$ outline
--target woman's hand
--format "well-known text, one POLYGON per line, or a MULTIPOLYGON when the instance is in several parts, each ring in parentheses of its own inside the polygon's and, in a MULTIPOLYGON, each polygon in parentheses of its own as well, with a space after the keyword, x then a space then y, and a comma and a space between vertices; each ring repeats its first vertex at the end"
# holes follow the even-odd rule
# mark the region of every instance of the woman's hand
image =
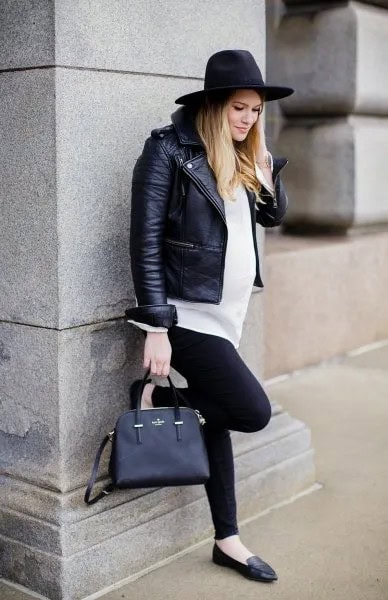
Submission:
POLYGON ((144 362, 143 364, 144 368, 151 367, 151 375, 169 376, 171 355, 172 351, 167 332, 147 332, 144 350, 144 362))

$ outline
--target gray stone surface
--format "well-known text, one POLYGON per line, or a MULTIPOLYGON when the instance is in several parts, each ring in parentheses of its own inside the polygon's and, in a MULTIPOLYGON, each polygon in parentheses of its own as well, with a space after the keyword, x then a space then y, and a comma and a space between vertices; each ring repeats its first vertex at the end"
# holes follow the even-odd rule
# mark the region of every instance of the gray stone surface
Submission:
POLYGON ((12 584, 11 582, 5 582, 0 580, 0 596, 2 600, 30 600, 37 597, 42 598, 42 596, 28 591, 24 588, 16 584, 12 584))
POLYGON ((388 11, 380 8, 352 2, 347 5, 320 11, 285 15, 276 29, 271 62, 278 78, 295 89, 296 93, 280 102, 282 107, 288 115, 336 114, 345 114, 351 112, 388 115, 388 76, 384 68, 385 58, 388 52, 388 11))
POLYGON ((53 70, 37 70, 31 71, 2 73, 0 77, 0 122, 2 153, 0 164, 0 196, 1 230, 0 261, 1 268, 0 291, 0 319, 15 322, 25 322, 46 327, 56 327, 58 318, 58 291, 57 258, 58 248, 57 229, 55 165, 55 78, 53 70))
POLYGON ((281 154, 290 158, 293 164, 286 167, 282 176, 289 199, 289 205, 284 221, 287 226, 296 225, 314 225, 340 227, 346 228, 353 223, 355 211, 355 147, 353 130, 347 118, 310 123, 306 121, 283 128, 277 144, 281 154))
POLYGON ((311 227, 346 229, 351 226, 362 226, 388 222, 388 210, 386 200, 388 188, 388 177, 385 167, 385 157, 388 151, 388 119, 351 116, 345 118, 309 121, 305 119, 289 125, 282 130, 277 145, 281 153, 292 158, 292 168, 285 168, 283 178, 289 197, 289 206, 284 222, 287 229, 294 230, 311 227), (378 173, 378 177, 371 175, 378 173))
POLYGON ((3 322, 0 325, 0 345, 1 349, 0 378, 1 417, 0 432, 0 471, 35 481, 40 484, 54 487, 58 485, 59 450, 58 401, 58 371, 57 334, 54 330, 38 328, 3 322))
POLYGON ((1 322, 0 329, 3 361, 0 365, 1 373, 2 420, 0 433, 2 470, 16 477, 56 490, 67 491, 84 483, 90 474, 91 456, 103 436, 114 424, 115 419, 128 405, 128 388, 130 377, 136 376, 136 370, 141 371, 141 362, 138 358, 138 343, 141 337, 129 335, 129 325, 123 321, 109 323, 62 331, 49 330, 1 322))
POLYGON ((33 67, 55 64, 55 37, 54 4, 51 0, 17 0, 2 0, 0 7, 0 46, 1 50, 0 57, 0 71, 5 69, 33 67))
POLYGON ((202 80, 207 59, 212 53, 225 48, 248 48, 260 59, 265 50, 265 35, 264 2, 255 2, 251 0, 216 0, 212 2, 197 0, 193 11, 193 4, 188 0, 180 1, 172 0, 164 5, 148 0, 141 2, 137 0, 118 0, 113 3, 108 0, 101 0, 97 3, 86 3, 81 0, 61 0, 56 6, 56 64, 72 66, 136 72, 147 74, 163 74, 200 79, 196 81, 186 82, 182 93, 202 88, 202 80))

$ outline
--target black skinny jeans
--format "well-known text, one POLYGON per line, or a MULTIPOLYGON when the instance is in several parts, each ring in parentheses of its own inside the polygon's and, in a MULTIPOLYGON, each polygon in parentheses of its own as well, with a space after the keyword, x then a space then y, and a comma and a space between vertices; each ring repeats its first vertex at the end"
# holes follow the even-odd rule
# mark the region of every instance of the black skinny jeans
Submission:
MULTIPOLYGON (((271 415, 271 406, 268 398, 261 385, 242 359, 230 341, 219 336, 198 332, 175 325, 167 330, 172 349, 171 366, 186 379, 188 388, 177 388, 191 406, 199 410, 206 420, 204 427, 204 434, 210 465, 210 477, 205 486, 215 530, 215 539, 221 539, 238 533, 235 491, 233 454, 229 430, 245 432, 255 432, 264 428, 269 422, 271 415)), ((152 402, 155 407, 172 405, 169 387, 157 386, 153 389, 152 402)))

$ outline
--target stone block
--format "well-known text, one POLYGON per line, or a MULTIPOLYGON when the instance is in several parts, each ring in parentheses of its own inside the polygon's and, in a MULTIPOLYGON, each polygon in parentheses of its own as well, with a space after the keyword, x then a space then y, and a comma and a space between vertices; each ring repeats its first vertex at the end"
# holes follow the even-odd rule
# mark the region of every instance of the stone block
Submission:
POLYGON ((0 70, 55 65, 55 28, 54 3, 49 0, 35 0, 31 2, 27 0, 1 0, 1 10, 0 45, 1 49, 0 62, 0 70))
POLYGON ((26 322, 47 327, 56 327, 58 320, 58 276, 57 272, 58 252, 55 165, 55 75, 53 70, 38 70, 2 73, 0 77, 0 128, 2 132, 2 159, 0 163, 1 242, 0 249, 1 278, 0 285, 0 319, 13 322, 26 322))
POLYGON ((0 323, 1 357, 1 396, 4 400, 0 434, 1 452, 1 468, 3 472, 55 490, 67 491, 83 484, 90 477, 91 461, 103 436, 112 428, 118 415, 128 407, 129 380, 142 370, 141 360, 134 358, 139 356, 140 335, 129 335, 129 325, 124 321, 111 322, 103 324, 61 331, 43 329, 8 323, 0 323))
POLYGON ((195 6, 187 0, 180 2, 173 0, 166 5, 148 0, 141 2, 136 1, 129 4, 126 0, 118 0, 113 3, 108 0, 85 4, 82 0, 61 0, 56 6, 56 59, 58 64, 69 66, 177 76, 193 78, 194 81, 185 82, 183 93, 202 88, 202 81, 195 80, 203 78, 207 59, 213 53, 224 48, 248 48, 258 59, 265 54, 265 28, 264 1, 256 2, 252 0, 230 0, 226 3, 222 0, 215 0, 210 3, 203 0, 198 1, 195 6), (240 23, 242 27, 236 27, 236 23, 240 23))
POLYGON ((266 242, 267 290, 264 296, 265 310, 264 328, 265 350, 265 379, 270 378, 315 364, 343 354, 353 349, 388 337, 388 304, 382 300, 388 295, 388 232, 357 235, 307 238, 291 236, 282 236, 277 239, 268 237, 266 242))
POLYGON ((388 48, 388 11, 381 8, 351 2, 343 6, 336 6, 328 10, 300 12, 286 14, 273 34, 272 46, 274 54, 271 58, 272 68, 279 80, 295 89, 296 93, 281 101, 282 109, 289 115, 299 115, 346 114, 351 112, 380 115, 388 115, 388 75, 384 67, 388 48))
POLYGON ((0 347, 1 351, 0 374, 0 391, 2 414, 0 429, 0 471, 55 488, 58 480, 59 454, 58 395, 58 369, 57 332, 49 329, 42 329, 9 323, 0 322, 0 347))
POLYGON ((388 190, 388 174, 385 168, 385 157, 388 152, 388 118, 361 117, 352 115, 345 118, 309 121, 304 119, 283 129, 278 142, 278 146, 282 154, 290 158, 290 163, 284 171, 283 179, 289 198, 289 205, 284 222, 284 228, 289 231, 339 230, 388 222, 388 209, 386 201, 388 190))

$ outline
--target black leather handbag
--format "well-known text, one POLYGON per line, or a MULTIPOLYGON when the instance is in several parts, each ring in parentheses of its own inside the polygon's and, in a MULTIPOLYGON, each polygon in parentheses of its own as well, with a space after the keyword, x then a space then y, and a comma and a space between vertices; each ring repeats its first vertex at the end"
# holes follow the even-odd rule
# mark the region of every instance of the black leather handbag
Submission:
POLYGON ((170 407, 140 409, 142 394, 150 369, 148 369, 138 390, 136 401, 136 407, 120 415, 113 430, 105 436, 97 452, 84 498, 85 503, 91 505, 116 489, 159 487, 204 484, 210 476, 208 458, 203 436, 202 427, 205 421, 198 411, 190 407, 179 405, 178 393, 169 376, 167 376, 175 406, 170 407), (91 500, 90 495, 96 479, 101 455, 109 440, 112 444, 109 466, 109 473, 112 482, 91 500))

